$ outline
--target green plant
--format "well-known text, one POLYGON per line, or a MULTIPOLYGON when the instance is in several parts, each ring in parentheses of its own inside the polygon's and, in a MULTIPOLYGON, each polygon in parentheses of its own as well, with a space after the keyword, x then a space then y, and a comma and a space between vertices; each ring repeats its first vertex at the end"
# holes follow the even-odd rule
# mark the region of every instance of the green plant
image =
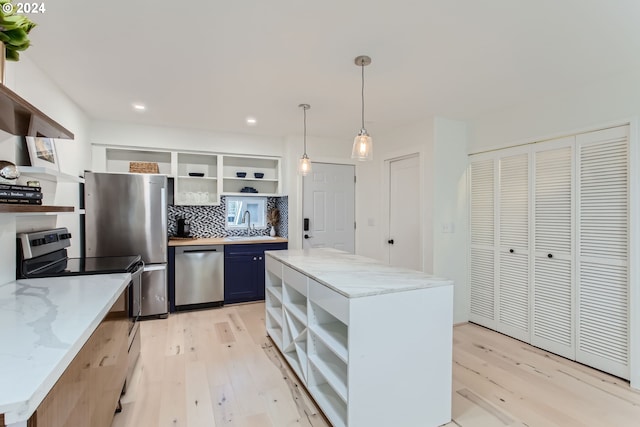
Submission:
POLYGON ((4 12, 8 8, 7 4, 11 4, 11 0, 0 0, 0 41, 5 44, 5 59, 12 61, 19 61, 19 51, 25 51, 30 45, 30 41, 28 37, 29 32, 37 25, 25 16, 15 15, 15 7, 9 12, 4 12))

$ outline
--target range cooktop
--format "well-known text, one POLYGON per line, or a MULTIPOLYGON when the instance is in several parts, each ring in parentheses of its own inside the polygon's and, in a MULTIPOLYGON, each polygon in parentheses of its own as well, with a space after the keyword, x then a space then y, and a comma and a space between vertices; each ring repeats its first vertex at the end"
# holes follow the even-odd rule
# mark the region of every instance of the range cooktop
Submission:
POLYGON ((111 257, 62 258, 54 262, 46 261, 29 263, 27 272, 23 270, 23 276, 32 278, 41 277, 56 277, 61 276, 84 275, 122 273, 132 272, 136 270, 141 262, 141 256, 133 256, 111 257))
POLYGON ((70 245, 71 235, 65 227, 56 229, 19 234, 17 240, 17 278, 31 278, 120 273, 132 273, 143 265, 140 255, 96 257, 68 258, 66 248, 70 245))

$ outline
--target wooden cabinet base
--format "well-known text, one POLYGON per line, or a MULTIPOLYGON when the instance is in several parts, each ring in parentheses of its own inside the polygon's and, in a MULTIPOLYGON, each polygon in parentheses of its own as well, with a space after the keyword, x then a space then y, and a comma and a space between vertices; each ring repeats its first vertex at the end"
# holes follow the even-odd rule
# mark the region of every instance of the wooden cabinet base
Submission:
MULTIPOLYGON (((128 324, 126 312, 111 311, 97 328, 40 405, 28 422, 28 427, 66 427, 77 426, 110 427, 124 383, 127 371, 127 344, 128 324)), ((117 301, 114 307, 120 307, 117 301)))

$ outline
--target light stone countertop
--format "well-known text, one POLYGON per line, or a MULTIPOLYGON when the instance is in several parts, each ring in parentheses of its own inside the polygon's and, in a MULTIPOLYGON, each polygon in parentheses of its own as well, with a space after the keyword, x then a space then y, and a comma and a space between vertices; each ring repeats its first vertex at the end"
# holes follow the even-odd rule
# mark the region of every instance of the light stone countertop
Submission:
POLYGON ((447 279, 435 277, 418 271, 394 267, 373 259, 330 248, 320 248, 316 249, 268 251, 265 254, 308 276, 341 294, 349 298, 353 298, 441 286, 453 286, 453 281, 447 279))
POLYGON ((254 237, 250 240, 231 240, 227 238, 195 238, 191 239, 187 238, 180 238, 176 240, 169 238, 168 246, 188 246, 211 245, 247 244, 277 243, 284 243, 288 242, 288 238, 278 237, 273 238, 265 237, 262 239, 254 237))
POLYGON ((18 280, 0 286, 0 414, 5 413, 5 424, 27 421, 105 316, 130 281, 130 274, 120 274, 77 276, 18 280))

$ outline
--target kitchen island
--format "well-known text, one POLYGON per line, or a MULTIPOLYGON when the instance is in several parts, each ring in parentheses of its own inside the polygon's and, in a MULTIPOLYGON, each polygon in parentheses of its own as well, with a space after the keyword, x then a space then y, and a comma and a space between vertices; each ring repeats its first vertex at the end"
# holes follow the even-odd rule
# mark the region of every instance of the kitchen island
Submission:
POLYGON ((451 421, 453 282, 416 271, 392 267, 375 260, 333 249, 290 250, 266 252, 266 330, 276 346, 334 426, 368 427, 397 425, 405 427, 418 426, 438 426, 451 421))
MULTIPOLYGON (((130 274, 110 274, 108 275, 73 276, 50 278, 17 280, 0 286, 0 344, 0 416, 4 413, 4 423, 10 427, 27 426, 27 422, 101 323, 113 305, 122 295, 131 278, 130 274)), ((125 360, 126 356, 126 322, 124 328, 125 360)), ((99 361, 101 365, 114 362, 105 359, 99 361)))

